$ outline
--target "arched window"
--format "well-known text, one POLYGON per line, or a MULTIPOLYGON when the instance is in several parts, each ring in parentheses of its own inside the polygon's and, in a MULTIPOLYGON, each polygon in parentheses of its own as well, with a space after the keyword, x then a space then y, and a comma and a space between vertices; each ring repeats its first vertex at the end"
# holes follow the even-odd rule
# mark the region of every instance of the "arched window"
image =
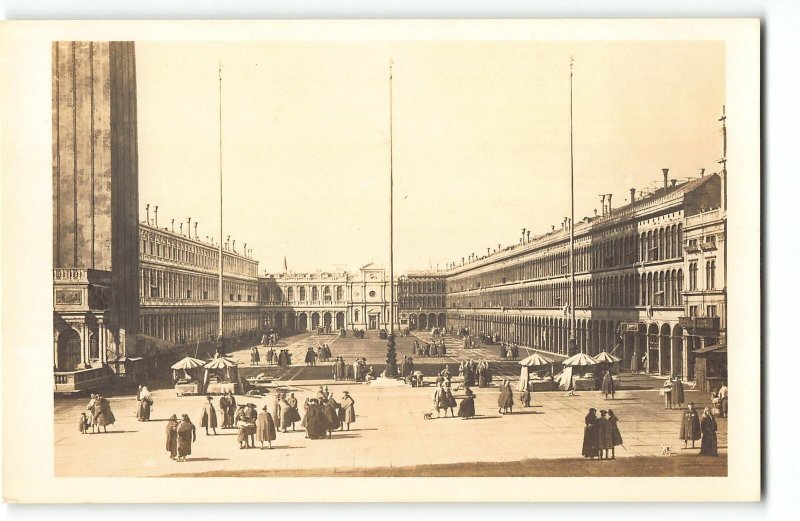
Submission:
POLYGON ((286 295, 287 295, 287 299, 289 302, 293 302, 294 300, 294 291, 293 287, 288 287, 286 295))
POLYGON ((330 286, 325 286, 323 289, 323 296, 324 302, 331 302, 332 298, 331 290, 330 286))
POLYGON ((706 267, 706 289, 715 289, 715 259, 712 259, 707 262, 706 267))
POLYGON ((306 288, 303 286, 302 285, 299 289, 299 299, 301 302, 305 302, 306 300, 306 288))
POLYGON ((336 300, 340 302, 344 300, 343 290, 343 286, 337 286, 336 289, 336 300))
POLYGON ((315 302, 319 300, 319 294, 318 287, 314 286, 312 286, 311 293, 311 299, 314 303, 315 302))
POLYGON ((678 306, 683 304, 682 292, 683 284, 683 273, 680 268, 677 273, 677 296, 678 306))
POLYGON ((356 309, 354 311, 354 322, 359 322, 359 311, 360 310, 356 309))

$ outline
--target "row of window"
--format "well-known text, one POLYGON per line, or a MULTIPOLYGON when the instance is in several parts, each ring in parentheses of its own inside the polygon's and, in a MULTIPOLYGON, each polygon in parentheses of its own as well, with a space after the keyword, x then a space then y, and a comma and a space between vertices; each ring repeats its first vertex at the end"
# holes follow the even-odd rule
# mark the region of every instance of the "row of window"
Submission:
MULTIPOLYGON (((190 314, 161 315, 157 314, 141 314, 140 319, 141 332, 146 335, 177 343, 183 343, 199 341, 208 341, 216 338, 219 326, 217 313, 194 313, 190 314)), ((259 329, 260 318, 258 312, 253 313, 231 312, 225 311, 223 318, 223 326, 226 332, 241 332, 259 329)))
POLYGON ((410 281, 403 284, 400 288, 400 294, 407 295, 412 295, 430 293, 445 293, 445 282, 442 280, 437 280, 435 281, 410 281))
MULTIPOLYGON (((597 307, 678 306, 683 305, 683 272, 679 269, 655 272, 578 280, 575 286, 577 307, 597 307)), ((478 295, 451 296, 448 300, 450 307, 565 307, 569 302, 570 282, 542 283, 529 288, 502 289, 488 290, 478 295)))
MULTIPOLYGON (((630 266, 640 262, 652 262, 682 258, 682 224, 677 224, 649 231, 594 243, 588 246, 577 246, 575 252, 575 268, 577 273, 591 272, 597 270, 630 266)), ((550 254, 462 279, 451 283, 451 288, 460 291, 520 281, 530 280, 569 273, 569 251, 565 249, 557 253, 550 254)))
MULTIPOLYGON (((211 269, 218 268, 219 252, 215 249, 193 244, 189 244, 179 240, 165 237, 156 236, 156 238, 142 238, 140 244, 140 254, 211 269)), ((257 262, 244 259, 230 255, 223 254, 223 270, 240 275, 257 276, 257 262)))
MULTIPOLYGON (((219 287, 217 278, 210 276, 191 274, 148 268, 142 268, 140 272, 140 297, 159 298, 179 300, 215 301, 219 299, 219 287)), ((230 301, 244 301, 251 302, 255 301, 256 285, 227 280, 223 280, 223 290, 230 301)))
MULTIPOLYGON (((262 288, 262 302, 304 302, 308 301, 315 302, 319 301, 320 288, 316 286, 312 286, 308 292, 305 286, 300 286, 296 292, 294 286, 288 286, 285 291, 285 299, 284 292, 280 287, 266 288, 262 288), (296 295, 299 300, 294 300, 296 295)), ((344 286, 322 286, 322 302, 332 302, 335 295, 335 301, 340 302, 344 301, 344 286)))
MULTIPOLYGON (((716 260, 712 258, 705 262, 705 290, 711 290, 715 289, 716 267, 716 260)), ((689 291, 696 291, 698 288, 698 261, 693 261, 689 263, 689 291)))
POLYGON ((398 307, 405 309, 434 308, 441 308, 445 307, 445 297, 443 296, 409 297, 402 296, 398 298, 398 307))

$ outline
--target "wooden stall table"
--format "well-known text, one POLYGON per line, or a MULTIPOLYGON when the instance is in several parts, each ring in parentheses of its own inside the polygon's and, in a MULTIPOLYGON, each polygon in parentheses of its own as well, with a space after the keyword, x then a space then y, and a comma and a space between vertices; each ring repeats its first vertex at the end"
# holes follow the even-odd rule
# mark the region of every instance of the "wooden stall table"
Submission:
POLYGON ((208 384, 206 393, 210 395, 213 394, 222 394, 226 392, 236 394, 236 388, 237 384, 232 382, 228 383, 212 382, 208 384))
POLYGON ((599 389, 597 382, 594 378, 576 378, 573 383, 573 386, 576 391, 594 391, 599 389))
POLYGON ((558 390, 558 384, 555 380, 535 379, 531 379, 529 382, 530 387, 533 392, 554 391, 558 390))
POLYGON ((176 394, 179 396, 194 395, 200 394, 200 383, 188 382, 190 383, 179 383, 174 386, 176 394))

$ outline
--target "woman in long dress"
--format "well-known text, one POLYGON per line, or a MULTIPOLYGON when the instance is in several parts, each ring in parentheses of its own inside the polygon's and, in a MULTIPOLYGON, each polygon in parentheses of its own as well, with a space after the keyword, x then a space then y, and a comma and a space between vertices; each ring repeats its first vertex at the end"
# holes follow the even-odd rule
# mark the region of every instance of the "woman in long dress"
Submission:
POLYGON ((615 384, 613 378, 613 376, 609 370, 606 370, 602 382, 602 391, 601 391, 604 395, 604 399, 608 400, 608 395, 610 394, 613 401, 615 393, 615 384))
POLYGON ((623 445, 623 439, 620 431, 617 424, 619 420, 615 415, 613 411, 609 409, 608 413, 609 417, 608 420, 611 427, 612 433, 613 446, 611 448, 611 459, 615 459, 615 447, 623 445))
POLYGON ((140 391, 138 396, 139 400, 139 409, 137 415, 139 421, 149 421, 151 412, 151 408, 153 404, 153 399, 151 393, 146 386, 143 386, 140 391))
POLYGON ((170 454, 170 458, 174 460, 177 455, 177 429, 178 425, 177 416, 173 414, 169 419, 166 428, 166 451, 170 454))
POLYGON ((597 441, 598 457, 602 459, 608 459, 609 451, 612 450, 614 446, 613 441, 612 427, 607 418, 607 411, 601 409, 600 413, 601 417, 597 419, 595 426, 597 433, 597 441))
POLYGON ((714 417, 709 408, 706 406, 700 419, 700 428, 702 435, 700 455, 717 456, 718 454, 717 439, 717 425, 714 417))
POLYGON ((466 420, 475 417, 475 403, 474 405, 475 396, 474 392, 467 386, 465 389, 465 397, 461 402, 458 409, 458 416, 466 420))
POLYGON ((191 455, 191 450, 192 444, 196 439, 196 431, 195 427, 192 423, 187 414, 183 414, 181 423, 177 426, 177 437, 178 445, 177 449, 178 461, 186 461, 186 456, 191 455))
POLYGON ((585 423, 582 450, 582 455, 586 458, 593 458, 598 457, 598 448, 596 422, 597 423, 596 409, 590 408, 588 413, 585 418, 585 423))
POLYGON ((507 379, 502 383, 500 394, 498 400, 498 404, 500 414, 513 414, 513 392, 510 385, 510 381, 507 379))
POLYGON ((276 428, 272 417, 268 411, 268 406, 265 405, 260 413, 258 414, 256 422, 256 440, 261 443, 261 449, 264 450, 264 441, 268 442, 269 449, 272 449, 271 442, 276 439, 276 428))
POLYGON ((327 436, 328 426, 327 419, 323 407, 319 404, 317 399, 311 399, 307 411, 306 426, 307 424, 307 436, 311 439, 323 439, 327 436))
POLYGON ((301 417, 298 408, 298 400, 295 398, 294 393, 290 393, 290 395, 287 401, 289 408, 289 417, 288 419, 293 431, 295 430, 295 422, 301 422, 301 417))
POLYGON ((324 413, 327 423, 328 438, 330 439, 332 435, 332 431, 336 430, 340 427, 341 423, 339 419, 337 409, 338 404, 331 396, 331 398, 323 402, 324 413))

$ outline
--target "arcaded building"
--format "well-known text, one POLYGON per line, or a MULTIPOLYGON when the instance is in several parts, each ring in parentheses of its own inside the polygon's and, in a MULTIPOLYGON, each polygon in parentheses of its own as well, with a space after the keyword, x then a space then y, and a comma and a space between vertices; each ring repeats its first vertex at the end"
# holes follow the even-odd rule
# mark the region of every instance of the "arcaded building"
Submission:
POLYGON ((401 276, 398 282, 399 294, 398 299, 399 317, 401 327, 407 327, 411 330, 425 330, 434 327, 446 327, 446 278, 440 270, 422 270, 420 271, 412 271, 405 275, 401 276))
MULTIPOLYGON (((685 327, 686 287, 685 228, 710 210, 720 206, 721 186, 719 174, 707 175, 679 184, 668 179, 668 170, 664 169, 663 187, 638 200, 632 188, 630 203, 617 209, 605 205, 600 215, 583 219, 575 225, 576 344, 578 349, 591 354, 608 351, 622 358, 626 366, 636 357, 636 365, 654 373, 692 375, 692 342, 685 327)), ((447 324, 468 327, 471 333, 499 334, 504 340, 564 355, 568 354, 570 281, 569 247, 570 223, 566 220, 561 227, 506 249, 451 268, 447 273, 447 324)))

